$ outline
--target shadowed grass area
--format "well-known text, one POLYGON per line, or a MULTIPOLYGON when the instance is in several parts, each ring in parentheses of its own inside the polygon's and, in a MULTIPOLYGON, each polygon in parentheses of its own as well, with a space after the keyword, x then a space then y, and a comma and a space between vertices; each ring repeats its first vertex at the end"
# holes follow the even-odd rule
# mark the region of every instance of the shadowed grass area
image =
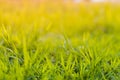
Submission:
POLYGON ((69 3, 71 4, 59 3, 41 3, 40 5, 26 4, 22 4, 19 6, 12 5, 8 4, 4 4, 0 5, 0 80, 10 80, 8 79, 15 80, 119 80, 120 78, 120 36, 119 38, 120 32, 120 18, 119 20, 120 14, 120 6, 117 4, 110 4, 106 3, 102 4, 95 4, 89 3, 75 4, 69 3))

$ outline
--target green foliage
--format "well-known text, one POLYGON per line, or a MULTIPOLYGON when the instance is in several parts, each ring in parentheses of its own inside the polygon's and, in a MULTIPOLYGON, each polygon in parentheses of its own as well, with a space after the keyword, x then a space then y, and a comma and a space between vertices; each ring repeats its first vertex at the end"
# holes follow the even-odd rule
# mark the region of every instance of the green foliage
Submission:
POLYGON ((119 38, 120 32, 120 18, 119 20, 120 14, 120 6, 111 4, 81 4, 77 5, 71 4, 72 5, 66 4, 58 4, 60 5, 52 4, 47 5, 43 4, 37 7, 33 6, 16 7, 15 9, 13 5, 1 5, 0 8, 0 80, 10 80, 8 79, 15 80, 119 80, 120 78, 120 36, 119 38))

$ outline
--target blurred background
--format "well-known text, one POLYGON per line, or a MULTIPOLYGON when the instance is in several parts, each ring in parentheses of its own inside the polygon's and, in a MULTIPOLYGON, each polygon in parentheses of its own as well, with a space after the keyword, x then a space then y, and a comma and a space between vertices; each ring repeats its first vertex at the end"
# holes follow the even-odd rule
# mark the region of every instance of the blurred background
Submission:
POLYGON ((44 33, 46 29, 46 27, 48 31, 52 30, 57 32, 65 30, 72 34, 73 30, 77 32, 79 30, 84 32, 84 29, 88 29, 88 31, 95 31, 96 29, 103 30, 113 30, 113 28, 117 30, 118 26, 119 24, 120 26, 119 20, 120 22, 119 15, 120 17, 119 11, 120 7, 119 4, 120 0, 0 0, 0 18, 1 22, 0 23, 6 25, 12 25, 16 26, 16 25, 21 27, 26 25, 30 27, 31 26, 37 25, 42 31, 42 28, 44 33), (71 29, 67 29, 70 28, 71 26, 71 29))

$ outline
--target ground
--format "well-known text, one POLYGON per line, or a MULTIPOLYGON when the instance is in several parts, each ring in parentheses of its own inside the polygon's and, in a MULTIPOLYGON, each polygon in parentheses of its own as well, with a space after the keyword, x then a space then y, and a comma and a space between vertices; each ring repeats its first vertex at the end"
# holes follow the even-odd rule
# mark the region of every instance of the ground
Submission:
POLYGON ((119 80, 120 78, 120 36, 119 38, 120 32, 120 22, 119 16, 120 18, 119 9, 120 11, 120 6, 116 4, 104 3, 105 4, 99 3, 94 4, 92 3, 69 4, 59 3, 40 3, 40 5, 35 5, 27 3, 28 4, 13 5, 6 3, 0 5, 0 80, 10 80, 8 79, 15 80, 119 80))

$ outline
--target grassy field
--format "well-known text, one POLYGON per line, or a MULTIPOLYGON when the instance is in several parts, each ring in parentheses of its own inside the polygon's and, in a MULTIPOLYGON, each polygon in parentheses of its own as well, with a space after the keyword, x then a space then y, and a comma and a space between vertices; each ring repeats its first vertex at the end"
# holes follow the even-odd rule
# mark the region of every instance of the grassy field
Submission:
POLYGON ((119 38, 120 32, 120 8, 119 4, 102 3, 98 3, 94 4, 90 3, 73 4, 71 3, 67 4, 63 3, 50 3, 52 2, 46 3, 41 3, 40 5, 35 3, 30 4, 30 3, 19 4, 15 3, 14 5, 10 3, 2 3, 1 1, 0 6, 0 80, 58 80, 120 80, 120 36, 119 38))

